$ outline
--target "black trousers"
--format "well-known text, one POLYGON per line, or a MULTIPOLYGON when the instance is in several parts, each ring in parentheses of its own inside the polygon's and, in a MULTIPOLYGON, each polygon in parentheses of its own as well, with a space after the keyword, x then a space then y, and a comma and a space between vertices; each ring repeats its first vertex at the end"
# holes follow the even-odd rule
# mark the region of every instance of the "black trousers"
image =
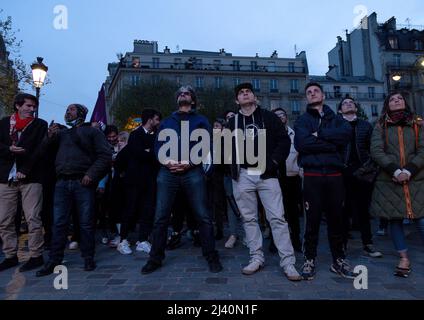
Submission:
POLYGON ((372 244, 372 236, 369 209, 372 195, 373 185, 367 182, 362 181, 351 175, 344 175, 345 193, 346 191, 343 213, 344 222, 343 223, 344 230, 343 231, 344 241, 346 245, 348 241, 348 235, 350 228, 350 220, 358 222, 360 232, 363 246, 372 244))
POLYGON ((138 218, 139 226, 139 241, 142 242, 148 240, 153 228, 154 217, 155 213, 156 191, 156 185, 153 179, 150 181, 143 181, 144 185, 126 185, 126 202, 124 211, 122 217, 122 221, 120 235, 121 239, 126 239, 128 238, 130 223, 134 216, 138 218))
POLYGON ((327 220, 327 231, 328 239, 334 263, 339 258, 345 259, 345 255, 343 247, 343 232, 342 215, 344 195, 344 185, 342 176, 309 176, 305 172, 304 183, 304 203, 306 218, 306 225, 304 239, 304 246, 305 258, 309 260, 317 258, 317 250, 322 213, 325 212, 327 220))
POLYGON ((213 173, 211 178, 208 182, 208 205, 212 208, 215 225, 217 230, 222 232, 224 227, 224 221, 226 214, 226 196, 224 186, 224 173, 218 171, 213 173))
POLYGON ((279 179, 280 185, 283 195, 283 201, 285 214, 285 218, 288 223, 289 227, 291 240, 293 244, 300 244, 300 226, 299 219, 303 212, 302 180, 301 180, 300 176, 286 176, 279 179))

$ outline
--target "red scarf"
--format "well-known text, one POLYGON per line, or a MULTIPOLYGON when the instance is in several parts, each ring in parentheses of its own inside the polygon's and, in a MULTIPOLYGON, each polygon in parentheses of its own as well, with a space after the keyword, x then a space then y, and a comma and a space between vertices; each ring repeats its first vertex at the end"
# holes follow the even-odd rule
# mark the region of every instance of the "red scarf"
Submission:
POLYGON ((19 116, 18 112, 15 112, 10 118, 10 137, 14 146, 18 141, 18 132, 22 132, 34 119, 33 117, 22 119, 19 116))

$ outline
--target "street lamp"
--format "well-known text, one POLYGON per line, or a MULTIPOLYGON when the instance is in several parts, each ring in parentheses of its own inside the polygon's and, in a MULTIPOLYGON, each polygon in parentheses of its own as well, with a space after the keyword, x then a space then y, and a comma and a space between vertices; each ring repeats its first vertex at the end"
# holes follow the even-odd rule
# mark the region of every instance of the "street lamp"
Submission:
MULTIPOLYGON (((36 96, 38 100, 40 96, 40 90, 44 83, 48 69, 48 67, 44 64, 43 63, 43 58, 41 57, 37 57, 37 62, 34 62, 31 66, 33 78, 33 82, 36 89, 36 96)), ((37 119, 38 115, 38 107, 35 112, 35 116, 37 119)))

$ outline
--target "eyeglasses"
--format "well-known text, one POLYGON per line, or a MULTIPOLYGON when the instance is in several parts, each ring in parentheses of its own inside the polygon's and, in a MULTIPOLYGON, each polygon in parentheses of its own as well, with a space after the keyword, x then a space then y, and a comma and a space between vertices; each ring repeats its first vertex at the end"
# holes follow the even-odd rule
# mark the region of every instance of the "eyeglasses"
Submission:
POLYGON ((180 92, 179 95, 191 95, 191 93, 187 91, 182 91, 184 92, 180 92))

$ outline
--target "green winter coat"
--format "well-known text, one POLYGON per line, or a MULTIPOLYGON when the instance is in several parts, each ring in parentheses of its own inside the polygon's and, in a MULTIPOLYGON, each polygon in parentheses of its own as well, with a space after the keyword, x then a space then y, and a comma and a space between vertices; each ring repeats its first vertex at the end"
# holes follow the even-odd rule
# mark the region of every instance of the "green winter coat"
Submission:
POLYGON ((418 127, 418 140, 416 146, 416 134, 414 128, 413 121, 402 127, 404 136, 403 143, 404 145, 406 165, 402 168, 400 157, 400 148, 398 126, 388 124, 386 131, 387 138, 384 138, 381 126, 377 124, 374 129, 371 140, 371 156, 381 169, 376 181, 372 197, 370 212, 376 216, 389 219, 400 219, 407 218, 407 198, 403 186, 392 181, 393 174, 398 169, 405 169, 409 171, 412 175, 408 185, 414 218, 424 218, 424 136, 422 128, 418 127), (386 139, 387 145, 385 151, 385 144, 383 139, 386 139))

